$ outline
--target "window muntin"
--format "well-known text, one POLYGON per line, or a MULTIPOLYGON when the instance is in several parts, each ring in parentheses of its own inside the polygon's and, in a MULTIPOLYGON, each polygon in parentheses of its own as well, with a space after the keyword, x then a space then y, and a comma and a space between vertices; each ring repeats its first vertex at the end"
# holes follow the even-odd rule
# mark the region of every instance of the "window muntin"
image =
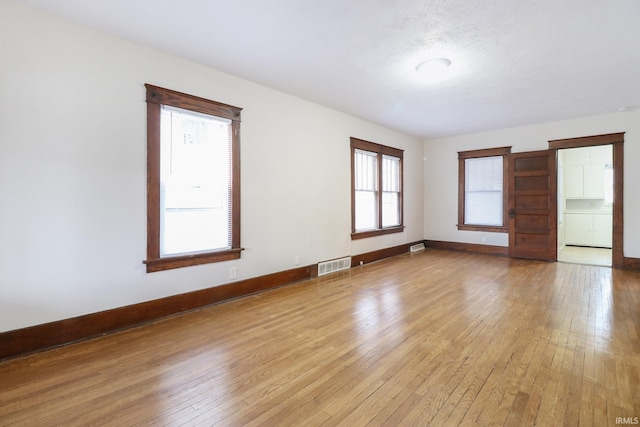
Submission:
POLYGON ((507 211, 507 155, 511 152, 511 147, 499 147, 501 148, 484 149, 459 152, 458 219, 457 229, 462 230, 498 232, 508 232, 507 211))
POLYGON ((373 143, 355 138, 351 138, 352 158, 352 239, 356 239, 395 232, 403 232, 402 217, 402 150, 373 143))
POLYGON ((240 244, 240 173, 239 148, 240 108, 146 84, 147 92, 147 258, 144 262, 149 272, 240 258, 241 249, 240 244))

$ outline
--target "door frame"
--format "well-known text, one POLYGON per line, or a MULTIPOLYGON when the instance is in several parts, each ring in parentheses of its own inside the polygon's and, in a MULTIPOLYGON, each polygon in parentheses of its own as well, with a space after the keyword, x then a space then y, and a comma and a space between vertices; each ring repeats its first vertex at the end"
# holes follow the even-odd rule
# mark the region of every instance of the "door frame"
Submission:
MULTIPOLYGON (((556 150, 560 149, 586 147, 602 145, 612 145, 613 153, 614 191, 613 200, 613 224, 612 255, 612 266, 615 268, 624 268, 624 254, 623 247, 624 224, 623 217, 624 155, 624 132, 555 140, 549 140, 549 150, 556 150)), ((557 165, 555 174, 556 186, 557 184, 557 165)), ((557 231, 557 221, 555 225, 557 231)))

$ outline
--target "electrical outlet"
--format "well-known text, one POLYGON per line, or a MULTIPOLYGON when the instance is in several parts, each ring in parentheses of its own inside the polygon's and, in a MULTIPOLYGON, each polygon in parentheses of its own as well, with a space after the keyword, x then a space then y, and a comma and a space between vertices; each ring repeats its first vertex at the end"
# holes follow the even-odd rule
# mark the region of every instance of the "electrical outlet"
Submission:
POLYGON ((296 255, 294 259, 294 265, 299 266, 301 261, 299 255, 296 255))
POLYGON ((231 267, 229 271, 229 278, 233 280, 233 279, 237 279, 237 267, 231 267))

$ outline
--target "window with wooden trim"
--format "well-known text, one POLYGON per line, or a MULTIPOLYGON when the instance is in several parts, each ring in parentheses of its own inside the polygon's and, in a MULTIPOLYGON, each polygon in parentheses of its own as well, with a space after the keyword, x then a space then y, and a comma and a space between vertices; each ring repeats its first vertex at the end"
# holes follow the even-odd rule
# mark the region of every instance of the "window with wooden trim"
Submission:
POLYGON ((510 153, 511 147, 495 148, 458 152, 459 166, 458 222, 457 227, 461 230, 504 232, 508 232, 507 203, 507 173, 508 163, 505 157, 510 153))
POLYGON ((147 257, 145 261, 147 272, 151 272, 240 258, 240 239, 240 171, 239 152, 240 108, 147 84, 147 222, 147 257))
POLYGON ((401 232, 404 230, 403 221, 403 150, 398 149, 351 137, 352 191, 352 239, 359 239, 378 235, 401 232))

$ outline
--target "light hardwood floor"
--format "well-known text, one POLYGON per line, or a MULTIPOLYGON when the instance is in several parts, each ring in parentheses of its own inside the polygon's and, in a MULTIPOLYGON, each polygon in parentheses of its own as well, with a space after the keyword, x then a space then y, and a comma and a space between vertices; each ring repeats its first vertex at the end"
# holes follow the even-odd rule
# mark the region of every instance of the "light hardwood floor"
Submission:
POLYGON ((640 417, 640 273, 593 266, 529 261, 435 250, 401 256, 218 305, 93 340, 0 363, 0 426, 144 425, 263 426, 370 426, 541 425, 615 426, 617 417, 640 417))
POLYGON ((564 262, 603 266, 612 266, 612 250, 605 248, 582 247, 576 246, 564 246, 558 253, 557 258, 559 262, 564 262))

